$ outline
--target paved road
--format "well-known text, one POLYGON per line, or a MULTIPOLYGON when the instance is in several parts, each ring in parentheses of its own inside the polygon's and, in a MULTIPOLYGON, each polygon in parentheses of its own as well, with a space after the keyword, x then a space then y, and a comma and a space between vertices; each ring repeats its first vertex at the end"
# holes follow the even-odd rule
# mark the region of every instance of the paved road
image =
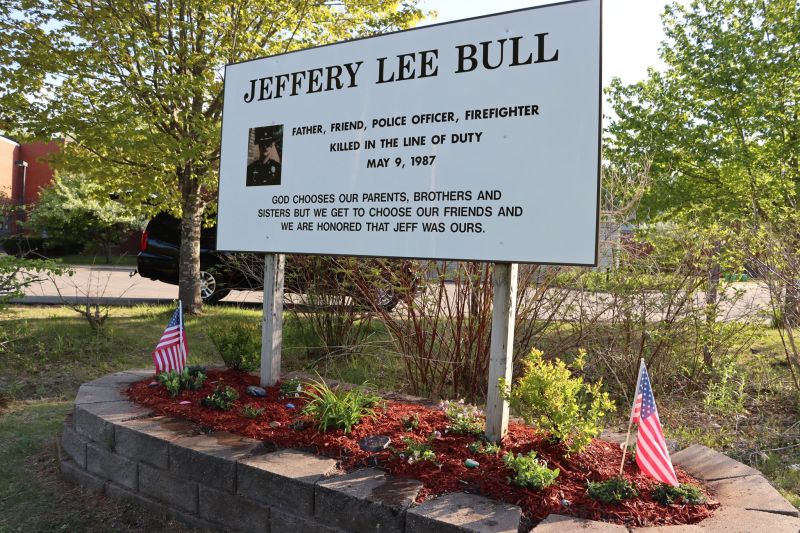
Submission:
MULTIPOLYGON (((25 297, 17 302, 32 304, 62 304, 62 299, 72 303, 97 302, 104 305, 166 304, 178 299, 178 286, 143 278, 139 274, 133 275, 134 267, 74 267, 72 276, 59 276, 29 286, 25 291, 25 297)), ((247 303, 255 306, 262 302, 262 291, 232 291, 223 301, 230 304, 247 303)))
MULTIPOLYGON (((134 267, 96 267, 75 267, 73 276, 60 276, 32 285, 25 291, 26 295, 20 302, 32 304, 61 304, 63 299, 69 302, 83 303, 87 301, 108 305, 169 304, 178 298, 178 286, 142 278, 139 274, 131 276, 134 267)), ((769 296, 766 290, 757 283, 734 283, 735 288, 746 291, 734 307, 722 310, 721 320, 733 320, 747 316, 753 316, 755 311, 769 309, 769 296)), ((221 303, 229 305, 244 305, 258 307, 264 299, 261 291, 232 291, 221 303)), ((583 293, 584 303, 603 308, 607 305, 602 302, 604 296, 583 293)), ((655 315, 649 318, 657 320, 655 315)), ((576 297, 581 293, 575 293, 576 297)))

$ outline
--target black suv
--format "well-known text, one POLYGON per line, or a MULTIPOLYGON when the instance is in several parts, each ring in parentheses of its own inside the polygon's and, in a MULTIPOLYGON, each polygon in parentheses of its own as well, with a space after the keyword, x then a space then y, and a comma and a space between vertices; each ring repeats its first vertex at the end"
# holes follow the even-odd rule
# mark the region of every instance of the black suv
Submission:
MULTIPOLYGON (((413 296, 417 288, 416 263, 406 260, 337 258, 329 256, 286 255, 284 288, 286 292, 304 293, 312 282, 316 288, 332 292, 341 292, 356 304, 391 310, 406 296, 413 296)), ((255 254, 216 252, 216 226, 202 229, 200 247, 201 298, 207 303, 214 303, 224 298, 232 289, 263 290, 263 260, 255 254)), ((140 251, 137 257, 137 271, 142 277, 177 285, 179 276, 180 221, 169 214, 161 213, 149 221, 141 236, 140 251)))

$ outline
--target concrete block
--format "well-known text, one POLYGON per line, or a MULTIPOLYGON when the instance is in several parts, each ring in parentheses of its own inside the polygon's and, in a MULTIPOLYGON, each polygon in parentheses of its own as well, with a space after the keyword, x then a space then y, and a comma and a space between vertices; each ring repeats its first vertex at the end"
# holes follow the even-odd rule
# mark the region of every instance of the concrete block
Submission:
POLYGON ((138 489, 141 494, 162 502, 176 506, 191 513, 198 513, 198 491, 197 484, 170 475, 162 471, 140 463, 139 468, 139 480, 138 489))
POLYGON ((135 462, 110 452, 94 444, 87 444, 87 470, 91 473, 101 478, 109 480, 129 489, 137 490, 137 465, 135 462))
POLYGON ((237 465, 237 493, 257 502, 284 509, 301 516, 312 516, 314 503, 314 485, 335 468, 336 460, 294 450, 282 450, 277 452, 243 458, 237 465))
POLYGON ((702 533, 706 531, 697 525, 690 525, 685 525, 655 526, 639 528, 631 528, 631 531, 638 533, 702 533))
POLYGON ((83 385, 94 387, 107 387, 122 390, 129 388, 133 384, 148 378, 153 378, 155 373, 151 370, 131 370, 113 373, 91 381, 83 385))
POLYGON ((224 527, 248 533, 270 533, 270 509, 259 505, 244 498, 200 486, 199 501, 199 514, 203 519, 223 525, 224 527))
POLYGON ((722 506, 731 506, 751 510, 768 512, 800 517, 800 511, 790 503, 760 475, 723 479, 707 483, 712 490, 722 506))
POLYGON ((231 492, 235 492, 236 470, 236 461, 244 458, 259 448, 261 443, 256 440, 238 436, 225 432, 217 432, 206 435, 199 435, 179 438, 169 444, 169 471, 175 475, 200 482, 213 488, 231 492))
POLYGON ((329 527, 313 520, 309 518, 303 518, 280 510, 273 507, 270 511, 270 531, 273 533, 307 533, 311 532, 318 533, 345 533, 345 530, 329 527))
POLYGON ((162 469, 167 469, 169 465, 169 443, 183 437, 196 435, 200 432, 198 426, 189 422, 162 416, 119 422, 115 426, 114 443, 116 452, 126 456, 162 469))
POLYGON ((148 416, 152 411, 128 401, 117 401, 115 402, 93 403, 76 405, 74 413, 76 431, 110 450, 114 448, 114 424, 119 422, 148 416))
POLYGON ((522 510, 517 506, 466 493, 450 493, 426 501, 421 505, 409 508, 406 514, 405 533, 422 533, 433 531, 444 533, 462 533, 475 532, 498 533, 516 533, 519 527, 522 510))
POLYGON ((551 514, 531 530, 531 533, 563 533, 577 531, 581 531, 603 533, 624 533, 629 530, 624 526, 605 522, 595 521, 555 514, 551 514))
POLYGON ((717 533, 747 533, 758 532, 781 533, 798 533, 800 529, 800 518, 778 514, 754 511, 732 507, 719 507, 711 517, 697 524, 702 530, 717 533))
POLYGON ((709 448, 701 445, 693 445, 676 453, 671 456, 673 463, 699 479, 707 481, 761 474, 758 471, 709 448))
POLYGON ((131 504, 146 510, 152 514, 175 519, 184 523, 195 529, 206 531, 217 531, 220 529, 218 525, 209 522, 197 516, 174 509, 152 499, 112 484, 108 484, 106 496, 115 500, 131 504))
POLYGON ((63 478, 72 483, 78 485, 94 492, 102 494, 105 488, 106 482, 102 479, 89 473, 74 462, 75 461, 65 460, 60 462, 60 471, 63 478))
POLYGON ((81 468, 86 469, 86 450, 87 440, 77 433, 74 428, 74 422, 71 417, 68 417, 68 421, 64 424, 60 440, 61 447, 65 454, 81 468))
POLYGON ((110 387, 99 387, 87 385, 82 385, 79 389, 75 401, 76 405, 122 401, 127 401, 127 397, 124 396, 118 388, 110 387))
POLYGON ((318 483, 315 493, 314 517, 317 521, 347 530, 363 532, 403 532, 405 525, 405 511, 415 500, 422 486, 419 481, 406 478, 391 478, 381 471, 373 469, 362 469, 348 474, 327 479, 318 483))

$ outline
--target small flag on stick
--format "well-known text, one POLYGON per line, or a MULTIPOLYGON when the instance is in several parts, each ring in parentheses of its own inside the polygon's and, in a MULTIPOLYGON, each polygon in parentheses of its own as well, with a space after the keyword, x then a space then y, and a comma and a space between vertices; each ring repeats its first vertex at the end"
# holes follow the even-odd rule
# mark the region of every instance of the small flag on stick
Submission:
POLYGON ((179 300, 178 305, 152 354, 153 360, 155 365, 156 373, 176 371, 179 372, 183 370, 187 361, 188 350, 183 323, 182 310, 181 302, 179 300))
POLYGON ((634 422, 638 423, 638 431, 636 453, 636 461, 641 470, 647 475, 661 482, 674 486, 679 485, 667 448, 659 418, 648 374, 643 360, 640 369, 639 383, 637 388, 632 416, 634 422))

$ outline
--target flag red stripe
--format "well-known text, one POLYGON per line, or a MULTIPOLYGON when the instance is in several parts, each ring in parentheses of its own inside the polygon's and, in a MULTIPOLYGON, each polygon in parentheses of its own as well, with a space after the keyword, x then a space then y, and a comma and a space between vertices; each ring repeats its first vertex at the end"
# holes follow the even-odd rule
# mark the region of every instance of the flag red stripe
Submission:
POLYGON ((637 447, 637 463, 639 459, 646 463, 647 468, 642 467, 642 471, 661 481, 668 483, 672 483, 675 478, 674 474, 658 455, 659 454, 653 452, 650 444, 642 439, 637 447))

